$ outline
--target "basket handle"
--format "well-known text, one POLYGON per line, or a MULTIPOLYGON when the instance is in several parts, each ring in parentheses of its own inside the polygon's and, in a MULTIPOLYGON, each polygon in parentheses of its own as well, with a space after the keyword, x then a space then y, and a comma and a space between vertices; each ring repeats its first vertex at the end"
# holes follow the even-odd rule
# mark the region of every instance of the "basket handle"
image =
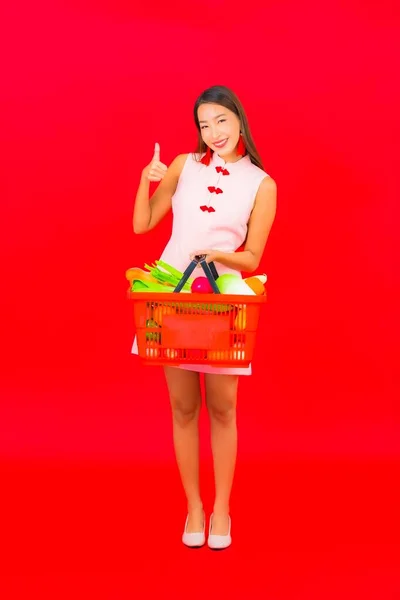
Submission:
POLYGON ((216 283, 216 279, 218 278, 218 274, 213 262, 207 263, 206 260, 206 255, 199 255, 194 257, 194 258, 184 272, 181 279, 174 290, 174 293, 180 292, 186 282, 191 274, 198 264, 199 262, 214 292, 215 293, 220 294, 220 291, 216 283))

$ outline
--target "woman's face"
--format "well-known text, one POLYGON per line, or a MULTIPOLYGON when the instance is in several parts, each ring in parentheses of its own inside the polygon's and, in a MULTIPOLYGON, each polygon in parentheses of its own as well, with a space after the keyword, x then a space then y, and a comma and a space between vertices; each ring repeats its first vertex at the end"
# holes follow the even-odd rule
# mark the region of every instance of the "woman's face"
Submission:
POLYGON ((240 135, 240 122, 236 114, 225 107, 217 104, 207 104, 199 105, 198 112, 198 117, 201 134, 203 141, 222 158, 226 161, 234 161, 239 158, 235 151, 240 135))

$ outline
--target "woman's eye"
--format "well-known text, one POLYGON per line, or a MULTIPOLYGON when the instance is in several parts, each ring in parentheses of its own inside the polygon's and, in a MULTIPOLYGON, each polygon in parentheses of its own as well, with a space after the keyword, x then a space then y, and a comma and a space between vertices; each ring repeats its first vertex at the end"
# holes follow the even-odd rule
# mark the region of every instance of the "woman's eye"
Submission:
MULTIPOLYGON (((224 122, 227 120, 225 119, 219 119, 217 123, 219 124, 224 122)), ((201 129, 205 129, 207 126, 208 125, 205 125, 201 126, 201 129)))

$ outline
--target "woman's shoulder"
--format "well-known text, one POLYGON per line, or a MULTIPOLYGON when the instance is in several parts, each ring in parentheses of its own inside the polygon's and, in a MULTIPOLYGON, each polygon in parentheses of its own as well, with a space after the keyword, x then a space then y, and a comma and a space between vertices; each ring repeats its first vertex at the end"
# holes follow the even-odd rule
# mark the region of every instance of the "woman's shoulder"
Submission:
POLYGON ((250 173, 251 179, 253 183, 253 188, 256 194, 263 193, 269 193, 272 191, 276 191, 276 183, 272 176, 268 173, 262 168, 255 164, 249 161, 249 168, 248 173, 250 173))
POLYGON ((189 154, 178 154, 172 161, 169 166, 169 171, 171 171, 175 176, 179 177, 181 174, 186 164, 189 154))
POLYGON ((197 163, 199 163, 201 158, 204 155, 200 154, 191 152, 189 153, 185 153, 177 155, 171 164, 175 164, 182 167, 188 162, 197 163))
POLYGON ((171 164, 175 164, 178 165, 183 166, 187 160, 189 155, 188 153, 183 153, 185 154, 180 154, 176 156, 173 160, 171 164))
POLYGON ((193 166, 202 166, 200 160, 203 155, 192 152, 190 153, 186 153, 177 155, 173 161, 170 166, 179 177, 185 169, 186 172, 188 169, 192 172, 193 166))
POLYGON ((201 153, 191 152, 183 155, 182 154, 189 163, 189 161, 195 164, 200 164, 200 166, 202 165, 201 160, 205 153, 201 153))
POLYGON ((256 176, 263 178, 267 176, 269 178, 269 174, 262 168, 255 164, 249 159, 248 164, 249 164, 249 168, 253 175, 256 176))

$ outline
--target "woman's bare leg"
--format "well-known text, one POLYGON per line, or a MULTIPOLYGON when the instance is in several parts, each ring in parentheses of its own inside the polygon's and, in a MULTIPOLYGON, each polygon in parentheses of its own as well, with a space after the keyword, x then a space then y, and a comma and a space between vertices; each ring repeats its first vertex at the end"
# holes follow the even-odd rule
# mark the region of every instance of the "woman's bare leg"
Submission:
POLYGON ((198 532, 202 530, 204 517, 203 506, 200 493, 199 470, 199 416, 201 405, 201 394, 199 373, 172 367, 164 367, 165 374, 171 403, 173 426, 173 438, 176 458, 183 487, 186 494, 189 518, 187 529, 187 533, 198 532))
POLYGON ((234 476, 237 453, 237 436, 236 413, 238 382, 239 376, 216 374, 205 374, 206 402, 210 419, 211 431, 211 442, 214 466, 215 490, 215 499, 213 513, 213 522, 212 533, 216 535, 224 535, 228 534, 229 524, 230 497, 234 476))

